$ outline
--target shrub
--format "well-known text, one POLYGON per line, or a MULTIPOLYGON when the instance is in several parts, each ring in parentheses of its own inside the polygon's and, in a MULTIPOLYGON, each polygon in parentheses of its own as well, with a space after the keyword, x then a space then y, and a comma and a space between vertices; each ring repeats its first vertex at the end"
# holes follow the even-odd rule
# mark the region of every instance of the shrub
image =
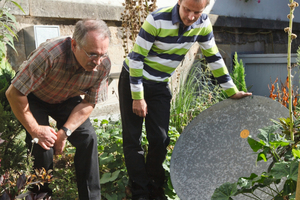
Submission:
POLYGON ((204 66, 200 59, 191 68, 186 80, 180 80, 179 92, 176 94, 171 103, 170 120, 170 125, 176 128, 180 134, 184 129, 198 114, 212 105, 218 102, 227 98, 224 92, 219 85, 216 85, 215 81, 212 77, 212 72, 206 67, 204 66))

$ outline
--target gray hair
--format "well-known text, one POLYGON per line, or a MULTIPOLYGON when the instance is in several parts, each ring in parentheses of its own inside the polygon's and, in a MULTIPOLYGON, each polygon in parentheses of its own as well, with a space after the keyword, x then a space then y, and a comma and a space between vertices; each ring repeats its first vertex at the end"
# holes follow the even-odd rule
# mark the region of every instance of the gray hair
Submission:
POLYGON ((86 34, 91 31, 96 31, 104 38, 109 38, 110 40, 111 35, 110 31, 107 25, 103 20, 97 19, 98 20, 90 19, 83 19, 85 20, 81 20, 76 23, 74 32, 72 38, 77 42, 80 47, 84 46, 86 42, 86 34))

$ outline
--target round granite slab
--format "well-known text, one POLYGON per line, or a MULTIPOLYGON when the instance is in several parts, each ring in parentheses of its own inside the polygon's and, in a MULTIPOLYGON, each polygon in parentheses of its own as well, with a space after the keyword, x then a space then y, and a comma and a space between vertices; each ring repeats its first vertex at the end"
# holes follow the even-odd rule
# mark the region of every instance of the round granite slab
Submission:
MULTIPOLYGON (((170 169, 171 178, 174 189, 181 200, 210 200, 216 188, 226 182, 232 183, 237 181, 239 177, 249 177, 251 173, 261 174, 262 172, 267 171, 269 164, 261 161, 256 164, 257 155, 254 154, 247 141, 247 137, 249 134, 255 139, 260 129, 273 124, 270 120, 274 119, 276 120, 281 117, 289 117, 288 109, 283 106, 279 103, 269 98, 260 96, 250 96, 239 100, 227 99, 212 106, 198 115, 184 130, 177 141, 172 154, 170 169)), ((271 199, 270 197, 260 193, 255 193, 263 199, 271 199)), ((248 198, 244 196, 238 196, 233 199, 240 200, 247 200, 248 198)))

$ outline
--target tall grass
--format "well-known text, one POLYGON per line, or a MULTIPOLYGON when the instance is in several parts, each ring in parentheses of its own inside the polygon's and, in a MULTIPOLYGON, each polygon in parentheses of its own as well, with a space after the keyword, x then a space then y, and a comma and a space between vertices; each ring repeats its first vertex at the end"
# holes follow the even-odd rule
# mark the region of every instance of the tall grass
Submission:
POLYGON ((172 100, 171 105, 170 125, 176 128, 180 134, 184 129, 198 114, 212 105, 222 100, 227 98, 221 87, 217 85, 210 71, 201 60, 197 60, 192 67, 186 79, 181 78, 180 82, 179 91, 172 100))

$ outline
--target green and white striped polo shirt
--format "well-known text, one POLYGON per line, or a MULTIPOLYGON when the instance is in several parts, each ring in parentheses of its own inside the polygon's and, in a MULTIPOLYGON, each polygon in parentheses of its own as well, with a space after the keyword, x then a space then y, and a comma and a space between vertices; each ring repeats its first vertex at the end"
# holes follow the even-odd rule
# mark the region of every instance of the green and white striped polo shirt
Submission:
POLYGON ((132 96, 133 99, 144 99, 143 84, 143 80, 150 80, 160 82, 168 82, 175 70, 191 47, 196 42, 198 42, 205 57, 209 67, 220 85, 224 89, 228 96, 234 95, 238 91, 229 74, 222 57, 219 52, 214 39, 212 25, 207 14, 202 14, 200 18, 192 25, 184 28, 183 22, 179 19, 178 4, 173 7, 168 7, 159 9, 150 14, 146 19, 140 31, 133 48, 124 61, 124 67, 130 72, 130 81, 132 96))

